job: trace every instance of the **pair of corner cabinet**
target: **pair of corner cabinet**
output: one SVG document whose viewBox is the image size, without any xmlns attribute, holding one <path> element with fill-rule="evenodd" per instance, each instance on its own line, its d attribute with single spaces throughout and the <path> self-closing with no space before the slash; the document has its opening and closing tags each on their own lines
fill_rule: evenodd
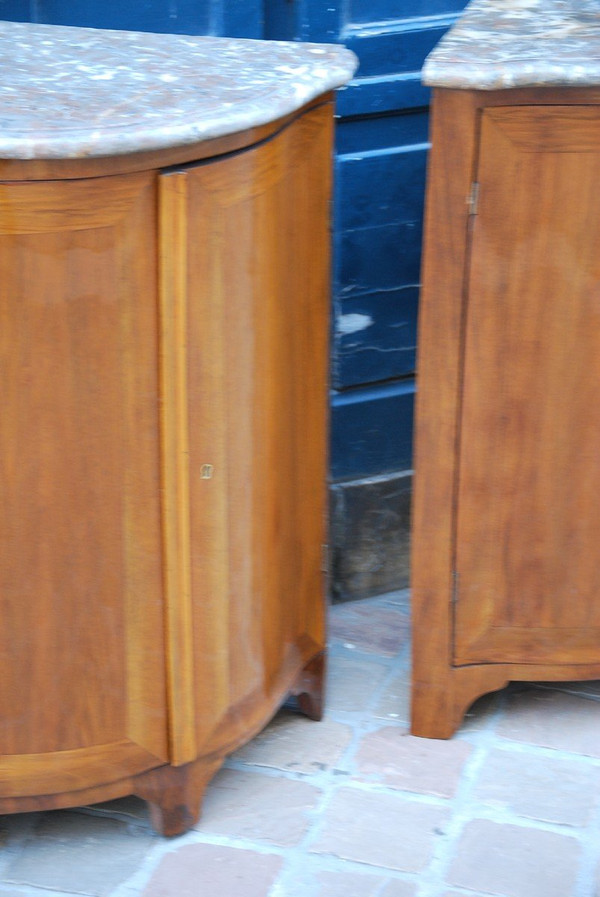
<svg viewBox="0 0 600 897">
<path fill-rule="evenodd" d="M 148 801 L 156 829 L 171 836 L 185 830 L 197 819 L 203 789 L 226 755 L 258 731 L 291 691 L 309 716 L 319 718 L 324 664 L 323 554 L 325 534 L 329 262 L 328 257 L 332 98 L 328 93 L 288 119 L 189 147 L 104 159 L 0 163 L 0 355 L 3 367 L 0 425 L 0 659 L 0 813 L 81 805 L 134 793 Z"/>
<path fill-rule="evenodd" d="M 449 738 L 474 699 L 511 681 L 600 679 L 600 218 L 597 199 L 600 180 L 600 89 L 544 88 L 483 91 L 437 89 L 434 95 L 420 335 L 416 480 L 413 541 L 413 594 L 414 650 L 412 724 L 414 735 Z"/>
</svg>

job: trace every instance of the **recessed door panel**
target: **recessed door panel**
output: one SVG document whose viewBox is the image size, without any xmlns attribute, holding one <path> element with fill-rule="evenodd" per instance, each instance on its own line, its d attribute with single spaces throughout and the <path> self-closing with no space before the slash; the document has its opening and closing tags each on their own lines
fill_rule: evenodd
<svg viewBox="0 0 600 897">
<path fill-rule="evenodd" d="M 541 107 L 496 108 L 483 111 L 477 180 L 480 186 L 477 214 L 472 218 L 472 241 L 465 310 L 463 389 L 460 416 L 460 453 L 457 489 L 455 632 L 455 663 L 496 662 L 533 663 L 588 663 L 597 661 L 600 641 L 600 353 L 600 220 L 597 198 L 600 181 L 600 113 L 595 107 Z"/>
<path fill-rule="evenodd" d="M 110 776 L 121 778 L 167 760 L 163 657 L 156 323 L 155 185 L 151 174 L 131 177 L 0 185 L 0 354 L 2 393 L 0 424 L 0 598 L 2 609 L 0 636 L 1 795 L 74 790 L 107 781 L 106 756 L 110 755 Z M 56 761 L 57 753 L 76 758 L 71 768 Z"/>
</svg>

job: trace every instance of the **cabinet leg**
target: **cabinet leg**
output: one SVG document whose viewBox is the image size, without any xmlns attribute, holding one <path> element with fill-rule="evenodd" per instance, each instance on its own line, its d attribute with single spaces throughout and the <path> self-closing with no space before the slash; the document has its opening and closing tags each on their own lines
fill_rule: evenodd
<svg viewBox="0 0 600 897">
<path fill-rule="evenodd" d="M 311 719 L 318 720 L 322 718 L 324 707 L 324 696 L 326 665 L 326 653 L 322 651 L 310 660 L 300 673 L 291 691 L 297 698 L 299 710 Z"/>
<path fill-rule="evenodd" d="M 417 736 L 438 739 L 449 739 L 459 727 L 467 710 L 476 699 L 485 694 L 505 687 L 509 683 L 504 668 L 491 666 L 485 667 L 471 667 L 450 670 L 444 675 L 440 674 L 436 681 L 413 678 L 412 692 L 411 733 Z"/>
<path fill-rule="evenodd" d="M 135 793 L 148 803 L 151 821 L 154 828 L 159 834 L 169 837 L 183 834 L 199 820 L 202 799 L 208 783 L 223 763 L 223 758 L 200 759 L 179 767 L 165 766 L 148 772 L 138 777 L 135 783 Z"/>
</svg>

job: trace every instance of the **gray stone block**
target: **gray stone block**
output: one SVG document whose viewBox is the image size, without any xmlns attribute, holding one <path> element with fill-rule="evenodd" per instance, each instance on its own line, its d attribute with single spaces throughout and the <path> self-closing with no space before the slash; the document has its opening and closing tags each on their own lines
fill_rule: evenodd
<svg viewBox="0 0 600 897">
<path fill-rule="evenodd" d="M 407 587 L 409 580 L 409 544 L 412 471 L 397 473 L 332 485 L 330 492 L 330 539 L 331 595 L 334 602 L 360 599 Z"/>
</svg>

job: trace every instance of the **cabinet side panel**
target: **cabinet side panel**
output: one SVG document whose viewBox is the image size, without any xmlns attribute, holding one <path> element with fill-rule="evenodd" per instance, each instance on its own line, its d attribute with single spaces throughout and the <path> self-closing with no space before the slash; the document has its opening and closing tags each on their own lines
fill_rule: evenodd
<svg viewBox="0 0 600 897">
<path fill-rule="evenodd" d="M 324 644 L 322 551 L 325 538 L 325 513 L 329 243 L 328 227 L 332 115 L 329 103 L 307 113 L 273 139 L 249 151 L 189 170 L 189 375 L 191 519 L 198 741 L 210 751 L 248 737 L 271 714 L 300 669 Z"/>
<path fill-rule="evenodd" d="M 477 96 L 465 91 L 436 90 L 434 97 L 432 121 L 432 148 L 429 162 L 422 292 L 419 319 L 416 432 L 411 575 L 413 615 L 413 662 L 412 727 L 415 734 L 425 735 L 444 730 L 444 720 L 454 721 L 456 713 L 452 670 L 452 617 L 454 508 L 461 366 L 463 301 L 469 215 L 467 203 L 476 159 Z"/>
<path fill-rule="evenodd" d="M 119 777 L 149 767 L 147 754 L 165 758 L 165 719 L 157 429 L 154 187 L 151 175 L 64 183 L 3 184 L 0 188 L 0 362 L 2 366 L 3 411 L 0 420 L 0 544 L 0 594 L 2 599 L 0 713 L 2 754 L 50 755 L 54 752 L 77 752 L 79 787 L 102 782 L 107 771 L 95 768 L 98 745 L 114 745 Z M 38 755 L 34 768 L 44 766 Z"/>
</svg>

